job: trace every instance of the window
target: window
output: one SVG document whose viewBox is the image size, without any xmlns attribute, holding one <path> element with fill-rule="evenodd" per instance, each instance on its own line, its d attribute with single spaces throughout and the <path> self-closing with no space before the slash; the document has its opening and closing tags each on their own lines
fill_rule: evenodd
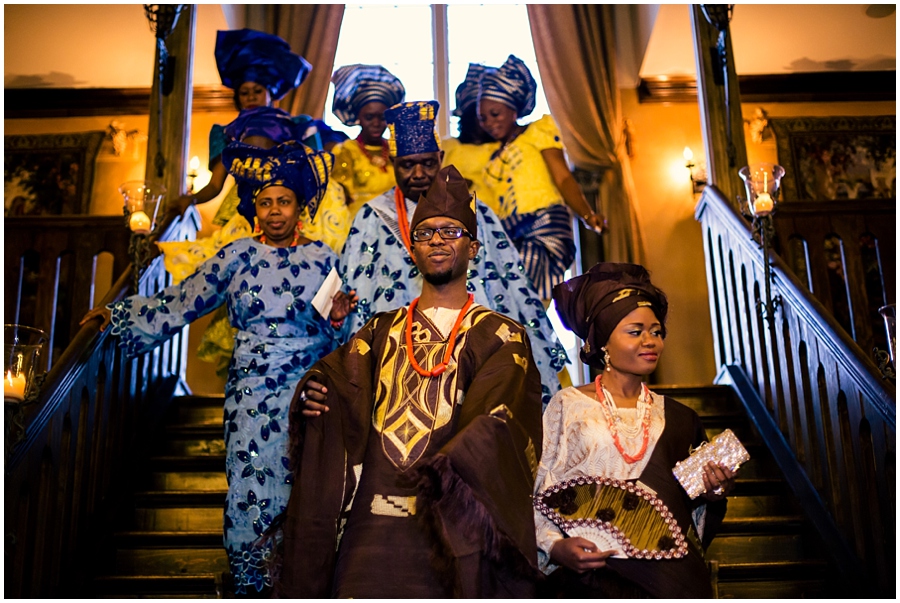
<svg viewBox="0 0 900 603">
<path fill-rule="evenodd" d="M 358 63 L 383 65 L 402 81 L 407 91 L 406 100 L 424 100 L 437 99 L 441 105 L 440 117 L 451 126 L 449 133 L 456 136 L 456 118 L 449 115 L 455 107 L 455 89 L 463 80 L 470 61 L 497 67 L 512 53 L 527 64 L 538 84 L 536 110 L 521 123 L 533 121 L 549 111 L 543 91 L 532 42 L 526 7 L 521 5 L 378 5 L 346 5 L 335 60 L 335 68 L 344 65 Z M 331 127 L 355 137 L 358 133 L 358 127 L 346 128 L 331 112 L 334 86 L 330 86 L 326 101 L 324 121 Z M 434 39 L 447 40 L 449 59 L 441 69 L 435 69 Z M 496 23 L 505 23 L 503 33 L 498 35 Z M 439 98 L 437 90 L 448 90 L 447 98 Z M 438 18 L 435 11 L 446 10 L 446 18 Z M 442 31 L 435 31 L 434 23 L 443 23 Z"/>
</svg>

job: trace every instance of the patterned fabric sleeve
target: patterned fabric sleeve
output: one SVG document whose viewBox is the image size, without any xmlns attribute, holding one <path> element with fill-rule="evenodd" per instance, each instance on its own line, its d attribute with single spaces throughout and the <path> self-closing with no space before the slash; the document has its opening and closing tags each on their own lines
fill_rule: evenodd
<svg viewBox="0 0 900 603">
<path fill-rule="evenodd" d="M 542 118 L 528 125 L 527 129 L 520 137 L 520 142 L 530 144 L 539 150 L 552 149 L 563 149 L 564 147 L 558 126 L 554 119 L 551 115 L 544 115 Z"/>
<path fill-rule="evenodd" d="M 476 266 L 469 271 L 470 292 L 476 292 L 476 300 L 494 310 L 510 317 L 525 326 L 530 340 L 535 361 L 541 374 L 542 388 L 542 399 L 545 405 L 560 388 L 558 375 L 567 361 L 567 356 L 555 333 L 540 298 L 525 274 L 520 255 L 509 239 L 499 219 L 489 207 L 482 203 L 477 203 L 479 222 L 478 237 L 482 244 Z M 478 300 L 477 290 L 471 283 L 477 278 L 483 283 L 485 300 Z"/>
<path fill-rule="evenodd" d="M 227 135 L 225 133 L 225 127 L 218 124 L 214 124 L 211 129 L 209 141 L 209 164 L 208 169 L 212 170 L 215 163 L 219 163 L 222 151 L 229 142 Z"/>
<path fill-rule="evenodd" d="M 565 418 L 561 394 L 557 394 L 552 399 L 543 416 L 543 448 L 535 483 L 534 494 L 562 480 L 565 473 L 568 456 Z M 534 513 L 538 554 L 538 566 L 546 574 L 552 573 L 558 566 L 550 561 L 549 551 L 556 542 L 564 537 L 560 529 L 535 508 Z"/>
<path fill-rule="evenodd" d="M 209 260 L 202 264 L 195 273 L 178 284 L 173 285 L 150 297 L 134 295 L 107 306 L 111 311 L 111 321 L 112 335 L 119 338 L 119 346 L 124 349 L 129 357 L 145 352 L 166 340 L 187 324 L 223 305 L 227 298 L 227 288 L 238 262 L 236 254 L 227 253 L 227 246 Z"/>
</svg>

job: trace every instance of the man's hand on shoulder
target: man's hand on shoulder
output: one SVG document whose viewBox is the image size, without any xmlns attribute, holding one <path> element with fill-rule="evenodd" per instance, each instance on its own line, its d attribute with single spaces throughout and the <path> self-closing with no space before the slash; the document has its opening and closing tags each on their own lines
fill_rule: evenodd
<svg viewBox="0 0 900 603">
<path fill-rule="evenodd" d="M 304 405 L 302 412 L 303 416 L 310 418 L 319 416 L 324 412 L 329 412 L 329 407 L 325 404 L 327 401 L 327 387 L 310 378 L 304 385 L 303 390 L 300 395 L 300 399 L 303 401 Z"/>
</svg>

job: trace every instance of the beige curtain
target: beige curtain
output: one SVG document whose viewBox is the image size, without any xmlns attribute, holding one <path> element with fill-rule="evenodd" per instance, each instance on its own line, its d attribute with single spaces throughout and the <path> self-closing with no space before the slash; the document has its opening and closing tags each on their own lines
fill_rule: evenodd
<svg viewBox="0 0 900 603">
<path fill-rule="evenodd" d="M 615 64 L 614 18 L 612 5 L 529 5 L 528 10 L 531 30 L 544 90 L 554 117 L 560 126 L 569 156 L 578 168 L 591 171 L 605 171 L 600 208 L 606 215 L 610 233 L 604 237 L 605 259 L 609 261 L 641 263 L 645 255 L 638 215 L 634 202 L 633 184 L 628 157 L 625 148 L 624 121 L 621 111 Z"/>
<path fill-rule="evenodd" d="M 277 105 L 293 115 L 306 114 L 319 119 L 323 116 L 324 106 L 333 69 L 336 49 L 344 11 L 344 4 L 291 4 L 287 5 L 246 5 L 246 23 L 249 28 L 276 34 L 288 42 L 293 51 L 304 57 L 313 67 L 305 82 L 297 89 L 288 93 Z"/>
</svg>

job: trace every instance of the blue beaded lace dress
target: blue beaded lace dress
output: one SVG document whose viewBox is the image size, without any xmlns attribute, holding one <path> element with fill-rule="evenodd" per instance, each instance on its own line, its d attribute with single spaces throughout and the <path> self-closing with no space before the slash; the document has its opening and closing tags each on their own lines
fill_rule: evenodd
<svg viewBox="0 0 900 603">
<path fill-rule="evenodd" d="M 112 312 L 112 333 L 120 338 L 120 345 L 131 356 L 148 351 L 192 321 L 226 304 L 231 324 L 238 329 L 225 392 L 224 427 L 228 489 L 224 515 L 224 541 L 237 594 L 259 591 L 273 583 L 266 564 L 272 554 L 272 543 L 262 547 L 254 543 L 288 503 L 293 477 L 288 466 L 288 411 L 296 383 L 313 364 L 336 347 L 340 335 L 310 304 L 337 260 L 333 250 L 319 242 L 288 248 L 274 248 L 247 237 L 223 247 L 215 256 L 203 263 L 195 274 L 149 298 L 135 295 L 109 306 Z"/>
</svg>

